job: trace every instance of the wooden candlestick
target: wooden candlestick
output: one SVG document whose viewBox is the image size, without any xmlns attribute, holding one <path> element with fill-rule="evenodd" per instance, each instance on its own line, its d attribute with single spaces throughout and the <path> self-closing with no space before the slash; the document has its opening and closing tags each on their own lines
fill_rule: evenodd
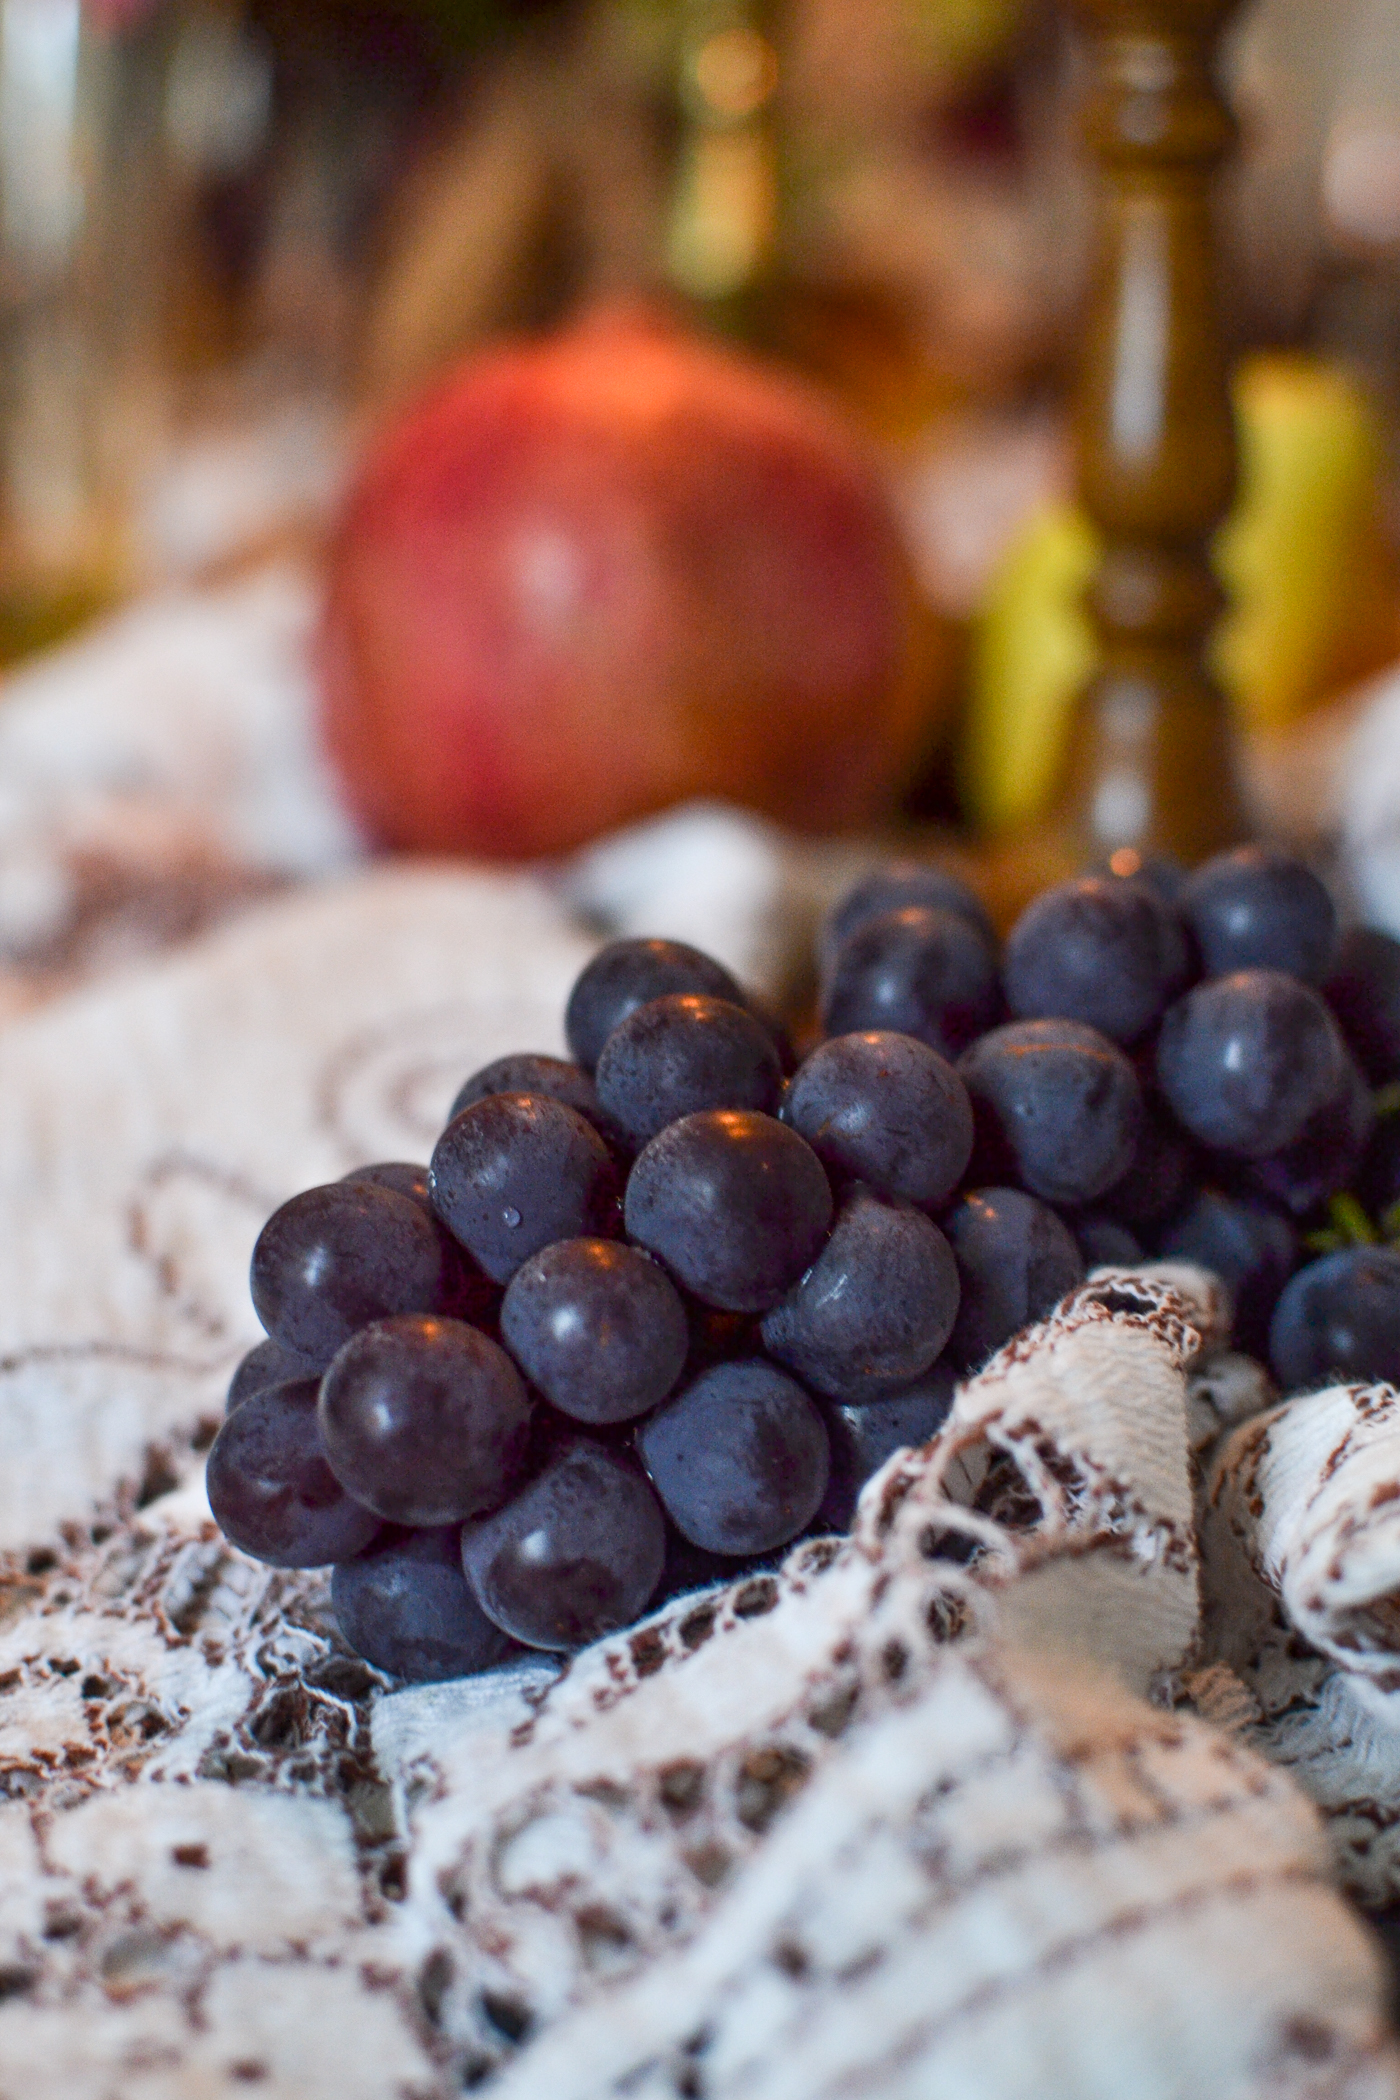
<svg viewBox="0 0 1400 2100">
<path fill-rule="evenodd" d="M 1204 666 L 1203 650 L 1221 602 L 1207 550 L 1234 491 L 1235 448 L 1226 359 L 1218 316 L 1210 196 L 1213 171 L 1234 140 L 1234 123 L 1212 77 L 1220 33 L 1239 0 L 1073 0 L 1091 41 L 1093 76 L 1084 132 L 1103 181 L 1102 231 L 1087 326 L 1077 411 L 1080 497 L 1104 538 L 1105 553 L 1088 599 L 1100 646 L 1099 668 L 1079 702 L 1062 811 L 1080 857 L 1093 862 L 1119 849 L 1172 853 L 1189 863 L 1242 836 L 1245 826 L 1238 799 L 1226 702 Z"/>
</svg>

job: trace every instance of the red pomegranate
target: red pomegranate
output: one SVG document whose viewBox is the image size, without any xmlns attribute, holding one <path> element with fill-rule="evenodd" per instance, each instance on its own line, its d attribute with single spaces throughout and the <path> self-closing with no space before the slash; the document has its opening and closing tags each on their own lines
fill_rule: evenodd
<svg viewBox="0 0 1400 2100">
<path fill-rule="evenodd" d="M 354 807 L 375 836 L 394 847 L 508 858 L 564 852 L 608 828 L 695 795 L 727 797 L 804 828 L 842 828 L 880 815 L 907 774 L 920 740 L 915 604 L 897 527 L 873 468 L 822 396 L 750 358 L 631 312 L 593 318 L 549 339 L 499 349 L 466 362 L 374 444 L 351 493 L 333 548 L 321 650 L 324 735 Z"/>
</svg>

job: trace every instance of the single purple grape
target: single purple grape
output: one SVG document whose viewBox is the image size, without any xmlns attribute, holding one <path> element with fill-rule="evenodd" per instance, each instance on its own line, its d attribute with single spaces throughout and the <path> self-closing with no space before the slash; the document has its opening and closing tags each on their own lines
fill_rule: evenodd
<svg viewBox="0 0 1400 2100">
<path fill-rule="evenodd" d="M 1260 1159 L 1293 1143 L 1311 1119 L 1338 1097 L 1345 1077 L 1346 1051 L 1337 1024 L 1320 995 L 1298 980 L 1271 969 L 1249 969 L 1200 984 L 1167 1012 L 1158 1043 L 1157 1066 L 1160 1085 L 1175 1116 L 1198 1141 L 1226 1154 Z"/>
<path fill-rule="evenodd" d="M 315 1375 L 317 1367 L 301 1356 L 283 1349 L 280 1344 L 269 1339 L 257 1345 L 243 1357 L 234 1372 L 227 1392 L 225 1412 L 229 1415 L 255 1394 L 278 1385 L 300 1381 Z"/>
<path fill-rule="evenodd" d="M 1008 1024 L 985 1035 L 965 1053 L 958 1066 L 972 1101 L 975 1127 L 974 1172 L 989 1180 L 1017 1181 L 1045 1202 L 1078 1205 L 1092 1203 L 1123 1177 L 1133 1162 L 1142 1122 L 1141 1092 L 1136 1074 L 1121 1049 L 1085 1023 L 1044 1019 Z"/>
<path fill-rule="evenodd" d="M 829 1437 L 820 1410 L 795 1379 L 760 1359 L 719 1364 L 701 1375 L 646 1420 L 637 1433 L 637 1448 L 672 1523 L 693 1544 L 711 1552 L 737 1556 L 764 1553 L 795 1538 L 814 1518 L 825 1492 L 829 1470 Z"/>
<path fill-rule="evenodd" d="M 578 1112 L 545 1095 L 502 1094 L 486 1097 L 453 1117 L 434 1149 L 430 1171 L 433 1202 L 441 1220 L 493 1281 L 505 1285 L 529 1256 L 557 1239 L 615 1234 L 617 1223 L 617 1176 L 611 1156 L 601 1136 Z"/>
<path fill-rule="evenodd" d="M 829 975 L 837 953 L 846 940 L 863 926 L 894 911 L 912 908 L 950 911 L 968 922 L 994 958 L 997 940 L 989 914 L 970 887 L 957 877 L 927 863 L 905 860 L 885 864 L 859 880 L 841 899 L 823 921 L 818 943 L 819 971 L 824 982 Z"/>
<path fill-rule="evenodd" d="M 447 1120 L 451 1121 L 462 1110 L 493 1095 L 505 1093 L 541 1094 L 557 1100 L 581 1114 L 613 1148 L 625 1143 L 622 1131 L 601 1106 L 593 1080 L 581 1065 L 541 1053 L 507 1053 L 479 1069 L 464 1082 L 452 1104 Z"/>
<path fill-rule="evenodd" d="M 224 1422 L 209 1452 L 205 1487 L 214 1518 L 231 1543 L 257 1560 L 276 1566 L 314 1567 L 349 1558 L 368 1545 L 380 1529 L 380 1517 L 348 1495 L 327 1461 L 317 1419 L 317 1381 L 310 1379 L 265 1389 L 245 1400 Z"/>
<path fill-rule="evenodd" d="M 1082 1252 L 1065 1224 L 1048 1206 L 1019 1189 L 987 1188 L 970 1192 L 951 1214 L 946 1224 L 961 1278 L 961 1301 L 947 1356 L 960 1371 L 972 1372 L 1016 1333 L 1045 1316 L 1067 1292 L 1084 1280 L 1085 1268 Z"/>
<path fill-rule="evenodd" d="M 408 1314 L 373 1323 L 345 1344 L 321 1379 L 319 1421 L 328 1461 L 346 1490 L 385 1519 L 414 1526 L 446 1525 L 497 1508 L 513 1489 L 526 1457 L 532 1406 L 515 1365 L 497 1344 L 463 1321 Z"/>
<path fill-rule="evenodd" d="M 817 1525 L 841 1532 L 850 1528 L 861 1489 L 899 1448 L 923 1446 L 940 1430 L 950 1410 L 956 1386 L 956 1374 L 945 1358 L 908 1386 L 864 1405 L 830 1405 L 824 1410 L 831 1447 L 831 1470 L 827 1489 L 817 1516 Z"/>
<path fill-rule="evenodd" d="M 1179 919 L 1142 885 L 1088 875 L 1061 884 L 1041 894 L 1024 911 L 1008 937 L 1003 962 L 1003 979 L 1010 1012 L 1021 1019 L 1058 1018 L 1081 1021 L 1120 1045 L 1134 1042 L 1152 1027 L 1189 978 L 1189 951 Z"/>
<path fill-rule="evenodd" d="M 260 1233 L 252 1256 L 250 1280 L 254 1308 L 268 1333 L 284 1347 L 322 1368 L 349 1337 L 369 1321 L 400 1312 L 435 1311 L 440 1307 L 450 1270 L 434 1222 L 418 1201 L 395 1190 L 357 1180 L 315 1187 L 296 1195 L 274 1212 Z"/>
<path fill-rule="evenodd" d="M 733 1003 L 696 994 L 671 994 L 634 1009 L 608 1037 L 598 1058 L 595 1077 L 600 1101 L 637 1149 L 682 1116 L 714 1109 L 746 1109 L 776 1114 L 782 1087 L 782 1074 L 771 1036 L 752 1015 Z"/>
<path fill-rule="evenodd" d="M 822 1163 L 801 1137 L 771 1117 L 748 1111 L 713 1111 L 686 1117 L 668 1126 L 640 1153 L 627 1183 L 625 1216 L 628 1236 L 658 1258 L 689 1293 L 725 1311 L 765 1312 L 812 1262 L 829 1228 L 834 1203 Z"/>
<path fill-rule="evenodd" d="M 998 1019 L 1002 998 L 993 953 L 978 931 L 960 914 L 946 910 L 911 907 L 863 923 L 844 940 L 834 957 L 823 992 L 821 1018 L 824 1036 L 836 1036 L 872 1031 L 891 1031 L 913 1036 L 952 1060 Z"/>
<path fill-rule="evenodd" d="M 409 1682 L 435 1682 L 476 1673 L 493 1666 L 509 1648 L 509 1639 L 481 1610 L 462 1572 L 460 1525 L 389 1532 L 355 1558 L 337 1563 L 331 1579 L 331 1602 L 339 1629 L 348 1646 L 377 1668 Z"/>
<path fill-rule="evenodd" d="M 789 1368 L 814 1392 L 849 1404 L 872 1400 L 908 1384 L 928 1371 L 945 1347 L 957 1314 L 961 1290 L 956 1263 L 944 1234 L 914 1205 L 882 1198 L 857 1185 L 843 1201 L 828 1240 L 809 1269 L 763 1318 L 762 1335 L 768 1354 Z"/>
<path fill-rule="evenodd" d="M 1251 843 L 1213 857 L 1194 870 L 1183 887 L 1179 906 L 1197 941 L 1207 978 L 1224 977 L 1236 972 L 1260 969 L 1282 972 L 1309 983 L 1320 983 L 1328 973 L 1337 939 L 1336 911 L 1326 887 L 1302 862 L 1274 847 Z"/>
<path fill-rule="evenodd" d="M 570 993 L 565 1016 L 565 1033 L 574 1058 L 591 1073 L 610 1033 L 638 1007 L 667 994 L 700 994 L 745 1006 L 745 995 L 731 974 L 714 959 L 683 943 L 660 939 L 622 939 L 606 946 L 587 964 Z"/>
<path fill-rule="evenodd" d="M 687 1357 L 689 1337 L 685 1306 L 663 1267 L 639 1249 L 614 1241 L 582 1238 L 557 1242 L 537 1253 L 517 1271 L 506 1293 L 501 1316 L 502 1339 L 530 1380 L 559 1411 L 586 1424 L 627 1421 L 659 1404 L 679 1378 Z"/>
<path fill-rule="evenodd" d="M 1280 1295 L 1270 1326 L 1270 1358 L 1281 1388 L 1286 1393 L 1336 1382 L 1400 1382 L 1400 1250 L 1381 1246 L 1357 1246 L 1323 1257 L 1297 1272 Z"/>
<path fill-rule="evenodd" d="M 467 1579 L 483 1611 L 499 1627 L 532 1648 L 576 1650 L 634 1621 L 645 1609 L 661 1577 L 665 1556 L 665 1525 L 658 1501 L 631 1456 L 578 1436 L 563 1443 L 536 1477 L 496 1513 L 463 1527 L 462 1559 Z"/>
<path fill-rule="evenodd" d="M 926 1043 L 895 1032 L 872 1031 L 833 1037 L 817 1047 L 801 1065 L 787 1091 L 780 1115 L 808 1141 L 831 1175 L 862 1181 L 878 1193 L 934 1209 L 949 1197 L 968 1168 L 973 1142 L 973 1116 L 966 1088 L 952 1065 Z"/>
</svg>

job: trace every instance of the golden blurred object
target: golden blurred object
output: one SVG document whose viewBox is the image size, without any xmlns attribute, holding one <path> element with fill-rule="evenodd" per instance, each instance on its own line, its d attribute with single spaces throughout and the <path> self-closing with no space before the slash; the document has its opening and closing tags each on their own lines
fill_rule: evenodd
<svg viewBox="0 0 1400 2100">
<path fill-rule="evenodd" d="M 1001 833 L 1029 823 L 1047 807 L 1056 786 L 1073 698 L 1092 672 L 1095 660 L 1093 632 L 1081 601 L 1100 558 L 1101 544 L 1084 514 L 1072 505 L 1059 505 L 1038 514 L 1017 538 L 998 569 L 975 629 L 970 661 L 970 695 L 959 767 L 961 798 L 980 830 Z"/>
<path fill-rule="evenodd" d="M 0 667 L 10 666 L 38 651 L 56 645 L 120 602 L 120 591 L 115 576 L 108 582 L 98 574 L 66 582 L 58 579 L 31 579 L 8 590 L 0 590 Z"/>
<path fill-rule="evenodd" d="M 907 0 L 913 32 L 926 64 L 953 75 L 976 74 L 1002 60 L 1020 30 L 1027 11 L 1027 0 Z"/>
<path fill-rule="evenodd" d="M 1300 355 L 1264 355 L 1243 364 L 1235 385 L 1241 452 L 1241 500 L 1216 545 L 1217 567 L 1233 603 L 1216 636 L 1213 663 L 1245 726 L 1252 729 L 1284 729 L 1322 697 L 1382 666 L 1400 652 L 1400 569 L 1379 517 L 1378 484 L 1383 468 L 1383 440 L 1377 416 L 1363 391 L 1346 372 Z"/>
<path fill-rule="evenodd" d="M 686 123 L 666 244 L 667 274 L 677 290 L 702 301 L 731 299 L 755 284 L 771 262 L 778 217 L 777 152 L 768 114 L 778 83 L 778 54 L 753 17 L 755 11 L 736 0 L 690 0 L 684 9 L 680 74 L 682 113 Z"/>
<path fill-rule="evenodd" d="M 687 0 L 681 11 L 680 104 L 684 127 L 666 242 L 667 275 L 677 290 L 700 301 L 729 300 L 755 285 L 771 264 L 778 214 L 777 149 L 770 118 L 780 74 L 777 51 L 760 26 L 757 9 L 741 0 Z"/>
<path fill-rule="evenodd" d="M 1365 394 L 1345 373 L 1313 358 L 1270 354 L 1243 361 L 1233 384 L 1241 454 L 1237 503 L 1217 542 L 1217 564 L 1235 600 L 1216 637 L 1211 659 L 1242 728 L 1282 730 L 1347 682 L 1384 666 L 1400 649 L 1400 572 L 1379 520 L 1380 431 Z M 1033 821 L 1049 806 L 1076 693 L 1094 667 L 1095 639 L 1082 599 L 1099 557 L 1099 541 L 1082 511 L 1059 505 L 1031 519 L 997 570 L 975 630 L 960 775 L 966 807 L 979 826 L 994 833 Z"/>
</svg>

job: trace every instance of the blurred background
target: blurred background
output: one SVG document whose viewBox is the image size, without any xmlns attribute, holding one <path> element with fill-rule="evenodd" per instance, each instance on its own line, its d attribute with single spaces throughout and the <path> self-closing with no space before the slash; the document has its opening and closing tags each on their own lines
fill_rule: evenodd
<svg viewBox="0 0 1400 2100">
<path fill-rule="evenodd" d="M 1091 647 L 1076 601 L 1095 554 L 1074 504 L 1065 412 L 1092 230 L 1091 196 L 1075 127 L 1083 57 L 1053 0 L 0 0 L 0 659 L 10 663 L 133 595 L 235 575 L 281 551 L 313 552 L 362 439 L 450 360 L 500 335 L 542 329 L 601 297 L 654 297 L 819 379 L 875 446 L 907 528 L 930 625 L 927 756 L 909 808 L 993 834 L 1032 817 L 1055 767 L 1055 740 Z M 1242 142 L 1222 184 L 1220 242 L 1242 453 L 1241 492 L 1217 553 L 1235 604 L 1217 639 L 1217 669 L 1287 798 L 1290 730 L 1400 653 L 1400 0 L 1254 0 L 1234 22 L 1224 63 Z"/>
</svg>

